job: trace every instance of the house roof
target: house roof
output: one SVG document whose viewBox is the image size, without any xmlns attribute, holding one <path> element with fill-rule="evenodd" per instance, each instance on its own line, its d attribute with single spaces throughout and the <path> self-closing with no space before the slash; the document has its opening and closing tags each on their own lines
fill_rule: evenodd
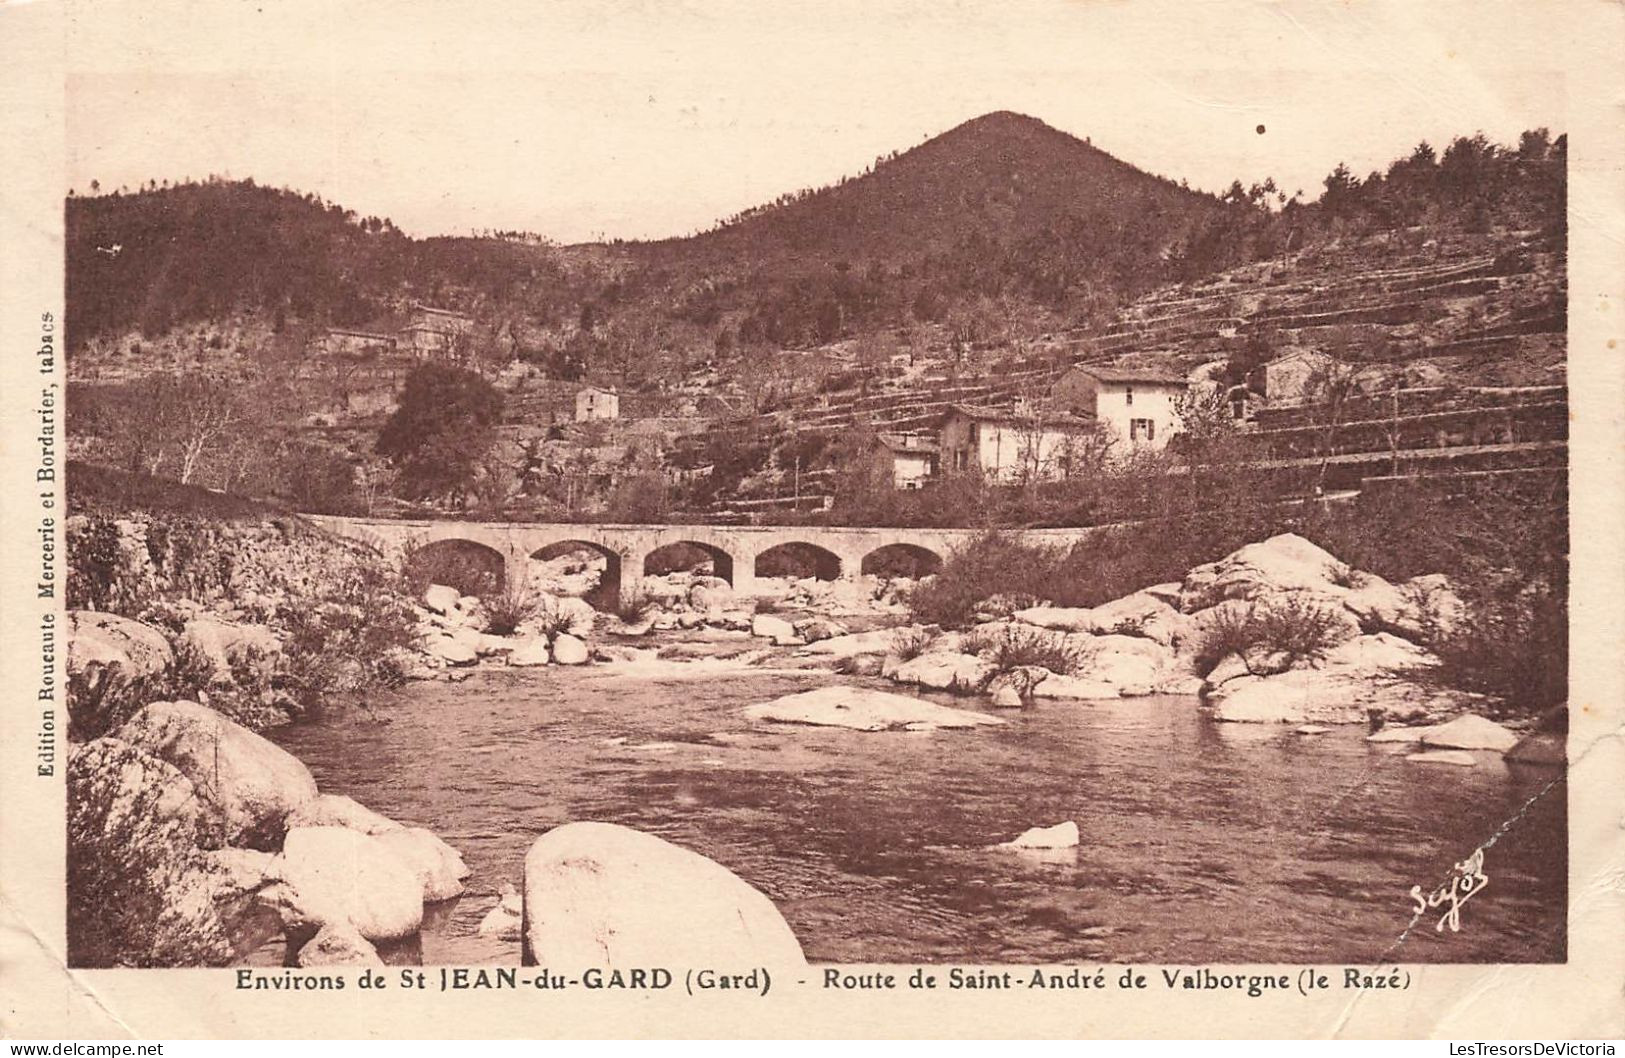
<svg viewBox="0 0 1625 1058">
<path fill-rule="evenodd" d="M 457 318 L 466 320 L 471 318 L 465 313 L 455 310 L 440 308 L 419 303 L 413 303 L 412 307 L 413 311 Z"/>
<path fill-rule="evenodd" d="M 1094 428 L 1096 421 L 1093 417 L 1066 413 L 1031 415 L 1021 415 L 1009 409 L 976 407 L 968 405 L 953 404 L 948 415 L 959 414 L 976 421 L 992 422 L 1029 427 L 1037 425 L 1043 429 L 1073 429 Z"/>
<path fill-rule="evenodd" d="M 1324 362 L 1333 359 L 1329 355 L 1312 349 L 1299 349 L 1264 363 L 1265 367 L 1275 366 L 1298 360 L 1312 360 Z"/>
<path fill-rule="evenodd" d="M 1103 382 L 1116 383 L 1137 383 L 1153 385 L 1186 386 L 1189 381 L 1185 378 L 1166 371 L 1150 368 L 1086 365 L 1075 369 Z"/>
<path fill-rule="evenodd" d="M 329 327 L 326 332 L 331 335 L 339 335 L 363 338 L 385 342 L 393 340 L 392 336 L 380 333 L 349 328 Z"/>
</svg>

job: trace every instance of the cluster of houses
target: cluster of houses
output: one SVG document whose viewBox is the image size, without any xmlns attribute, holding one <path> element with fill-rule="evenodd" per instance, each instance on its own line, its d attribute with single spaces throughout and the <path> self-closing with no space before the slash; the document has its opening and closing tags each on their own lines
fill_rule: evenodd
<svg viewBox="0 0 1625 1058">
<path fill-rule="evenodd" d="M 1186 378 L 1154 369 L 1080 365 L 1059 378 L 1044 401 L 1019 402 L 1012 408 L 952 407 L 933 434 L 881 433 L 874 456 L 896 488 L 915 489 L 944 474 L 976 473 L 990 481 L 1006 484 L 1059 479 L 1140 453 L 1160 450 L 1179 429 L 1178 399 L 1191 387 Z"/>
<path fill-rule="evenodd" d="M 474 320 L 460 311 L 413 303 L 403 326 L 392 332 L 329 327 L 317 341 L 318 350 L 325 354 L 355 356 L 404 355 L 424 360 L 458 360 L 466 354 L 467 338 L 473 330 Z"/>
<path fill-rule="evenodd" d="M 1331 356 L 1298 349 L 1257 368 L 1245 383 L 1220 389 L 1215 379 L 1193 379 L 1153 368 L 1094 365 L 1076 366 L 1059 378 L 1042 401 L 1018 401 L 1012 409 L 954 405 L 932 433 L 880 433 L 874 452 L 877 467 L 898 489 L 918 489 L 940 476 L 971 472 L 998 484 L 1014 484 L 1061 479 L 1162 449 L 1181 431 L 1180 400 L 1198 386 L 1219 392 L 1228 411 L 1239 423 L 1249 423 L 1261 405 L 1288 406 L 1314 400 L 1314 380 L 1337 365 Z"/>
</svg>

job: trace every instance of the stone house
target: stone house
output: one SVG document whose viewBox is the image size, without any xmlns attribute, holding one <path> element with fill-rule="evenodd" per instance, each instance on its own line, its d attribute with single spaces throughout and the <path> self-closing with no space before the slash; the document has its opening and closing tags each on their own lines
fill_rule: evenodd
<svg viewBox="0 0 1625 1058">
<path fill-rule="evenodd" d="M 874 455 L 879 470 L 894 487 L 900 489 L 917 489 L 923 487 L 937 474 L 940 448 L 937 437 L 916 434 L 882 433 L 878 435 Z"/>
<path fill-rule="evenodd" d="M 603 389 L 589 386 L 583 388 L 576 393 L 574 400 L 574 421 L 579 422 L 618 419 L 620 399 L 615 389 Z"/>
<path fill-rule="evenodd" d="M 1088 465 L 1090 452 L 1098 447 L 1100 433 L 1096 421 L 1067 413 L 1050 413 L 1025 408 L 997 409 L 955 405 L 945 416 L 938 434 L 940 468 L 943 474 L 977 472 L 993 483 L 1008 484 L 1066 478 Z"/>
<path fill-rule="evenodd" d="M 473 329 L 473 320 L 464 313 L 414 303 L 410 320 L 401 332 L 401 343 L 407 351 L 422 359 L 461 358 L 464 341 Z"/>
</svg>

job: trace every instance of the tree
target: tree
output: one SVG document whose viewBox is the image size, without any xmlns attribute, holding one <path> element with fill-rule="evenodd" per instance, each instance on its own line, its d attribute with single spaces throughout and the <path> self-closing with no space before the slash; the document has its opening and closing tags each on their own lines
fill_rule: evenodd
<svg viewBox="0 0 1625 1058">
<path fill-rule="evenodd" d="M 502 395 L 487 381 L 470 370 L 431 363 L 414 369 L 405 381 L 398 408 L 384 425 L 375 448 L 400 470 L 399 486 L 404 495 L 418 499 L 455 497 L 465 503 L 483 457 L 489 449 L 503 409 Z"/>
</svg>

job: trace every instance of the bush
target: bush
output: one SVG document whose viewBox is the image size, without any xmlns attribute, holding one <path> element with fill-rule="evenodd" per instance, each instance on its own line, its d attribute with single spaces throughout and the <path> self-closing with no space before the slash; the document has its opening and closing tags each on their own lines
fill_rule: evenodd
<svg viewBox="0 0 1625 1058">
<path fill-rule="evenodd" d="M 74 747 L 67 767 L 67 939 L 69 964 L 76 967 L 150 967 L 223 965 L 233 953 L 217 909 L 208 903 L 174 899 L 205 865 L 197 846 L 196 827 L 164 802 L 167 788 L 155 782 L 125 786 L 124 776 L 154 763 L 139 751 L 114 741 Z"/>
<path fill-rule="evenodd" d="M 641 620 L 653 607 L 654 603 L 646 594 L 639 590 L 630 590 L 622 593 L 615 606 L 613 611 L 623 623 L 634 624 Z"/>
<path fill-rule="evenodd" d="M 1246 662 L 1250 654 L 1283 655 L 1289 665 L 1320 659 L 1336 643 L 1336 632 L 1341 623 L 1335 610 L 1305 595 L 1290 595 L 1265 604 L 1251 603 L 1242 610 L 1223 610 L 1209 626 L 1197 651 L 1196 660 L 1200 671 L 1208 672 L 1228 655 L 1235 654 Z"/>
<path fill-rule="evenodd" d="M 1001 672 L 1028 666 L 1040 667 L 1059 674 L 1067 674 L 1077 669 L 1084 659 L 1084 652 L 1070 643 L 1064 635 L 1036 629 L 1025 629 L 1008 625 L 997 631 L 982 630 L 974 633 L 968 638 L 966 650 L 992 663 Z"/>
<path fill-rule="evenodd" d="M 950 555 L 937 575 L 914 587 L 907 600 L 914 622 L 961 629 L 972 624 L 978 605 L 995 595 L 1021 593 L 1033 597 L 1052 597 L 1062 559 L 1054 549 L 1023 544 L 1009 534 L 989 533 Z"/>
<path fill-rule="evenodd" d="M 895 631 L 890 638 L 889 653 L 903 661 L 909 661 L 922 655 L 927 649 L 934 638 L 932 634 L 924 629 L 912 628 L 903 628 Z"/>
<path fill-rule="evenodd" d="M 1437 636 L 1430 645 L 1443 663 L 1430 674 L 1445 685 L 1486 695 L 1498 701 L 1492 712 L 1510 717 L 1537 713 L 1568 700 L 1568 620 L 1566 599 L 1549 590 L 1535 589 L 1497 597 L 1491 594 L 1471 605 L 1471 619 L 1453 634 Z"/>
<path fill-rule="evenodd" d="M 507 589 L 500 592 L 490 593 L 480 596 L 481 608 L 486 617 L 485 631 L 491 635 L 512 636 L 524 622 L 536 613 L 539 602 L 530 591 L 523 589 Z"/>
</svg>

